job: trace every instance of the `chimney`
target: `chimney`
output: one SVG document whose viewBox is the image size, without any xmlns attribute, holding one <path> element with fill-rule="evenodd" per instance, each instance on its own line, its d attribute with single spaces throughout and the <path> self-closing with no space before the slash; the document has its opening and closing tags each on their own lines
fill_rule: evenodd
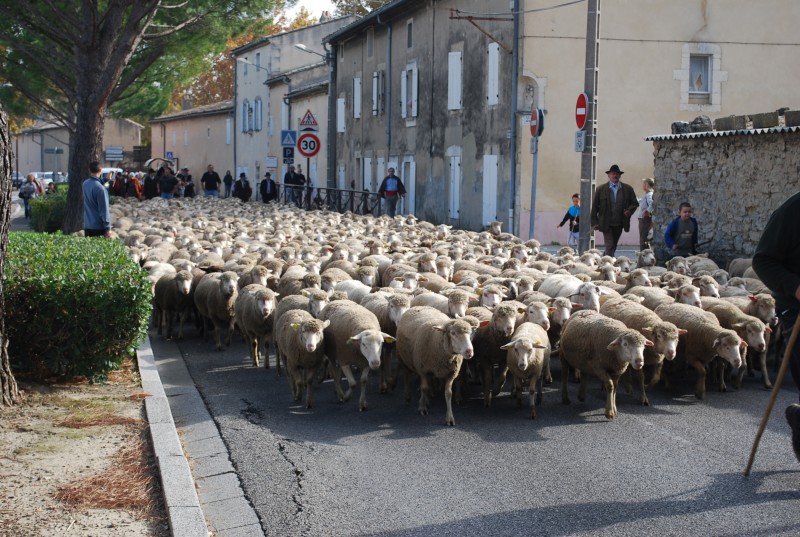
<svg viewBox="0 0 800 537">
<path fill-rule="evenodd" d="M 182 110 L 187 110 L 192 108 L 192 99 L 189 97 L 183 97 L 182 104 Z"/>
</svg>

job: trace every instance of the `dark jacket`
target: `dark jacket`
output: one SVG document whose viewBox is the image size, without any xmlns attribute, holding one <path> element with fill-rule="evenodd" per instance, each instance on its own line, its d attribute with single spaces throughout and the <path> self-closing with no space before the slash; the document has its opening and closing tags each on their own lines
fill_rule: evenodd
<svg viewBox="0 0 800 537">
<path fill-rule="evenodd" d="M 602 232 L 609 231 L 611 220 L 611 209 L 613 205 L 614 198 L 608 182 L 607 183 L 597 186 L 594 193 L 591 210 L 591 224 L 593 227 L 597 226 L 598 230 Z M 623 209 L 628 212 L 628 216 L 622 215 L 622 226 L 624 231 L 629 231 L 630 227 L 630 218 L 635 213 L 638 208 L 638 200 L 632 187 L 620 181 L 620 190 L 617 196 L 623 196 L 622 203 Z"/>
<path fill-rule="evenodd" d="M 240 199 L 244 202 L 249 201 L 252 194 L 252 190 L 249 181 L 245 178 L 240 178 L 234 183 L 233 188 L 232 195 Z"/>
<path fill-rule="evenodd" d="M 667 226 L 664 237 L 667 249 L 672 253 L 672 248 L 675 244 L 677 239 L 676 235 L 678 231 L 678 226 L 681 219 L 680 217 L 676 217 Z M 691 254 L 693 255 L 697 253 L 698 236 L 698 225 L 697 221 L 693 216 L 690 219 L 693 225 L 693 230 L 691 244 Z"/>
<path fill-rule="evenodd" d="M 580 212 L 580 207 L 571 206 L 566 212 L 563 218 L 558 227 L 562 227 L 569 220 L 569 225 L 568 227 L 570 232 L 579 232 Z M 573 217 L 573 211 L 577 213 Z"/>
<path fill-rule="evenodd" d="M 144 179 L 144 186 L 143 184 L 144 195 L 146 199 L 151 199 L 159 195 L 159 191 L 158 180 L 154 174 L 148 174 Z"/>
<path fill-rule="evenodd" d="M 274 180 L 270 178 L 262 180 L 260 184 L 260 192 L 262 200 L 265 204 L 278 198 L 277 186 Z M 267 192 L 267 187 L 269 184 L 269 192 Z"/>
<path fill-rule="evenodd" d="M 800 284 L 800 191 L 791 197 L 773 212 L 764 229 L 753 258 L 753 268 L 759 277 L 773 293 L 778 311 L 789 309 L 799 310 L 800 306 L 795 294 Z"/>
<path fill-rule="evenodd" d="M 206 191 L 211 191 L 218 190 L 221 183 L 222 182 L 217 172 L 210 172 L 206 171 L 202 176 L 200 181 L 203 189 Z"/>
<path fill-rule="evenodd" d="M 406 194 L 406 190 L 401 180 L 395 175 L 393 176 L 386 176 L 383 180 L 378 190 L 379 197 L 385 197 L 387 189 L 387 181 L 391 178 L 397 179 L 397 195 L 402 196 Z"/>
</svg>

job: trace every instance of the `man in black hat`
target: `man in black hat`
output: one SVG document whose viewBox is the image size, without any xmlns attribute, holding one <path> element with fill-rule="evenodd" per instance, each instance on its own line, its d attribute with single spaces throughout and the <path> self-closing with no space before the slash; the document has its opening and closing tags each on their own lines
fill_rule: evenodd
<svg viewBox="0 0 800 537">
<path fill-rule="evenodd" d="M 238 198 L 244 202 L 248 202 L 252 195 L 252 191 L 249 182 L 246 177 L 246 173 L 242 172 L 239 176 L 239 179 L 234 183 L 232 196 Z"/>
<path fill-rule="evenodd" d="M 260 192 L 262 200 L 265 203 L 276 200 L 278 196 L 276 183 L 271 177 L 271 173 L 266 171 L 264 178 L 260 184 Z"/>
<path fill-rule="evenodd" d="M 622 231 L 629 231 L 631 215 L 638 209 L 638 200 L 632 187 L 621 182 L 620 177 L 624 172 L 615 163 L 606 173 L 609 179 L 608 183 L 596 187 L 591 208 L 591 224 L 594 230 L 598 230 L 603 233 L 605 248 L 603 254 L 614 256 Z"/>
</svg>

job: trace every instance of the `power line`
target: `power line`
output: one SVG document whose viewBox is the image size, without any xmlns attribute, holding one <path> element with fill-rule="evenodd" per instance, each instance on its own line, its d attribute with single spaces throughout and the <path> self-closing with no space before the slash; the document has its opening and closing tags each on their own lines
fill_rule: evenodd
<svg viewBox="0 0 800 537">
<path fill-rule="evenodd" d="M 642 39 L 626 38 L 600 37 L 599 41 L 613 41 L 624 42 L 647 43 L 679 43 L 683 44 L 695 42 L 706 42 L 721 45 L 742 45 L 765 46 L 800 46 L 800 43 L 779 43 L 757 42 L 725 41 L 709 40 L 711 41 L 694 41 L 680 40 L 658 39 Z M 586 36 L 563 36 L 541 35 L 523 35 L 522 38 L 559 39 L 584 41 Z"/>
</svg>

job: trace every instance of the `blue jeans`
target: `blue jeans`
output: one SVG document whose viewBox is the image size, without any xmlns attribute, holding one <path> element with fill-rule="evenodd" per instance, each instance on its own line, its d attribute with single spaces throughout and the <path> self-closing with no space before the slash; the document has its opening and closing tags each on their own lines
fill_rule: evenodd
<svg viewBox="0 0 800 537">
<path fill-rule="evenodd" d="M 173 199 L 173 194 L 169 193 L 161 193 L 161 198 L 164 199 Z"/>
<path fill-rule="evenodd" d="M 218 190 L 206 190 L 204 194 L 204 197 L 219 197 L 219 193 Z"/>
<path fill-rule="evenodd" d="M 393 196 L 386 196 L 385 199 L 386 213 L 387 211 L 388 216 L 393 217 L 396 215 L 396 209 L 399 197 L 397 194 Z"/>
<path fill-rule="evenodd" d="M 780 323 L 781 325 L 784 348 L 788 343 L 792 330 L 797 320 L 798 311 L 789 309 L 779 313 Z M 789 360 L 789 368 L 796 386 L 800 391 L 800 345 L 798 340 L 792 350 Z M 782 360 L 783 354 L 778 357 L 778 360 Z"/>
<path fill-rule="evenodd" d="M 23 199 L 24 209 L 24 217 L 28 219 L 31 215 L 31 209 L 29 199 Z"/>
<path fill-rule="evenodd" d="M 231 195 L 231 191 L 232 185 L 225 184 L 224 198 L 229 198 Z"/>
</svg>

